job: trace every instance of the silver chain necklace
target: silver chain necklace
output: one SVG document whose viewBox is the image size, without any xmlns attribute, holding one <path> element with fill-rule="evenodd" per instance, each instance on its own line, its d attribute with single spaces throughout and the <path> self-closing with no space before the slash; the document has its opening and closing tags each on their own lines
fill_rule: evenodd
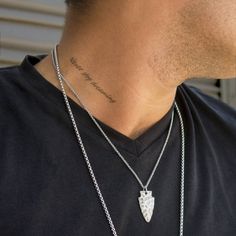
<svg viewBox="0 0 236 236">
<path fill-rule="evenodd" d="M 150 175 L 148 179 L 146 184 L 144 185 L 136 173 L 121 154 L 114 145 L 102 129 L 101 127 L 91 113 L 87 108 L 81 101 L 80 97 L 67 80 L 63 76 L 60 71 L 58 60 L 57 51 L 57 44 L 52 52 L 52 59 L 57 75 L 61 88 L 67 109 L 70 116 L 77 139 L 80 146 L 86 163 L 95 188 L 103 208 L 109 224 L 113 235 L 116 236 L 117 234 L 109 212 L 100 189 L 95 176 L 86 151 L 80 134 L 75 121 L 74 116 L 67 97 L 63 83 L 64 81 L 79 101 L 82 106 L 85 110 L 108 142 L 134 176 L 142 188 L 143 189 L 140 193 L 140 197 L 138 199 L 142 214 L 146 222 L 150 222 L 153 213 L 154 205 L 154 197 L 152 197 L 152 191 L 147 190 L 149 184 L 156 170 L 164 151 L 168 141 L 173 126 L 174 110 L 172 112 L 171 121 L 169 127 L 167 136 L 158 158 Z M 185 150 L 185 145 L 184 126 L 182 116 L 178 107 L 176 101 L 174 104 L 180 121 L 182 142 L 181 155 L 181 180 L 180 203 L 180 213 L 179 236 L 183 236 L 184 210 L 184 172 Z"/>
</svg>

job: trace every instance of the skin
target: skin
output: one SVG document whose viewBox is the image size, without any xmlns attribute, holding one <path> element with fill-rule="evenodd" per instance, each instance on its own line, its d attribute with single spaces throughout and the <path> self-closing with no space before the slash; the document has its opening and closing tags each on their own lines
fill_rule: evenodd
<svg viewBox="0 0 236 236">
<path fill-rule="evenodd" d="M 177 86 L 192 77 L 202 77 L 228 79 L 236 77 L 236 0 L 230 0 L 144 0 L 122 0 L 118 1 L 112 0 L 96 1 L 85 11 L 81 12 L 73 6 L 68 8 L 65 27 L 58 49 L 59 61 L 62 73 L 78 92 L 83 102 L 96 118 L 131 139 L 135 139 L 142 134 L 155 123 L 159 121 L 169 110 L 175 99 Z M 52 65 L 50 55 L 39 63 L 35 67 L 47 80 L 60 89 L 56 75 Z M 79 104 L 68 88 L 66 87 L 67 94 Z"/>
</svg>

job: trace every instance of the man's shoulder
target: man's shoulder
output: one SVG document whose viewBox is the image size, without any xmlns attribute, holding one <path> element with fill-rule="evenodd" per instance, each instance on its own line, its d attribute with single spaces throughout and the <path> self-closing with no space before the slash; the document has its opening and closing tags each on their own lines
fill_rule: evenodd
<svg viewBox="0 0 236 236">
<path fill-rule="evenodd" d="M 198 88 L 194 86 L 185 84 L 183 84 L 182 87 L 185 94 L 189 103 L 189 105 L 192 109 L 192 114 L 201 117 L 203 122 L 208 122 L 220 124 L 221 123 L 229 126 L 234 129 L 235 135 L 236 137 L 236 109 L 223 101 L 212 96 L 207 94 Z"/>
<path fill-rule="evenodd" d="M 20 66 L 19 65 L 16 65 L 12 66 L 4 67 L 0 68 L 0 87 L 1 93 L 5 90 L 6 92 L 6 90 L 14 87 L 21 76 Z"/>
<path fill-rule="evenodd" d="M 14 65 L 16 66 L 12 66 L 0 68 L 0 112 L 4 112 L 5 114 L 10 111 L 12 107 L 16 107 L 18 103 L 24 95 L 25 91 L 26 85 L 24 77 L 24 73 L 21 70 L 19 65 Z"/>
</svg>

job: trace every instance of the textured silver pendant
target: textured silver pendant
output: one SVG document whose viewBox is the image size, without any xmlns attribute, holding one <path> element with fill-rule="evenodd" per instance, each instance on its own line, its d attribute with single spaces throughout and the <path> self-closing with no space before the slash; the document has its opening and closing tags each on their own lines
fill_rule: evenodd
<svg viewBox="0 0 236 236">
<path fill-rule="evenodd" d="M 146 222 L 150 222 L 151 219 L 153 214 L 154 205 L 155 199 L 152 195 L 152 191 L 140 191 L 140 197 L 138 199 L 141 210 L 141 211 Z"/>
</svg>

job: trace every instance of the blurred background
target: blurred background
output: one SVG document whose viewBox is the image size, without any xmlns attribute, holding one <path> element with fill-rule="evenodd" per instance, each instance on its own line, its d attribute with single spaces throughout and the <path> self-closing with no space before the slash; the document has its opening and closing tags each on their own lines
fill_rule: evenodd
<svg viewBox="0 0 236 236">
<path fill-rule="evenodd" d="M 0 0 L 0 67 L 4 67 L 20 63 L 27 54 L 34 55 L 48 53 L 61 36 L 64 21 L 65 5 L 63 0 Z M 236 73 L 235 78 L 228 80 L 221 80 L 217 79 L 213 80 L 201 79 L 188 80 L 187 83 L 197 87 L 204 91 L 206 93 L 218 99 L 219 99 L 233 107 L 236 108 Z M 235 63 L 235 69 L 236 67 L 236 61 Z"/>
</svg>

